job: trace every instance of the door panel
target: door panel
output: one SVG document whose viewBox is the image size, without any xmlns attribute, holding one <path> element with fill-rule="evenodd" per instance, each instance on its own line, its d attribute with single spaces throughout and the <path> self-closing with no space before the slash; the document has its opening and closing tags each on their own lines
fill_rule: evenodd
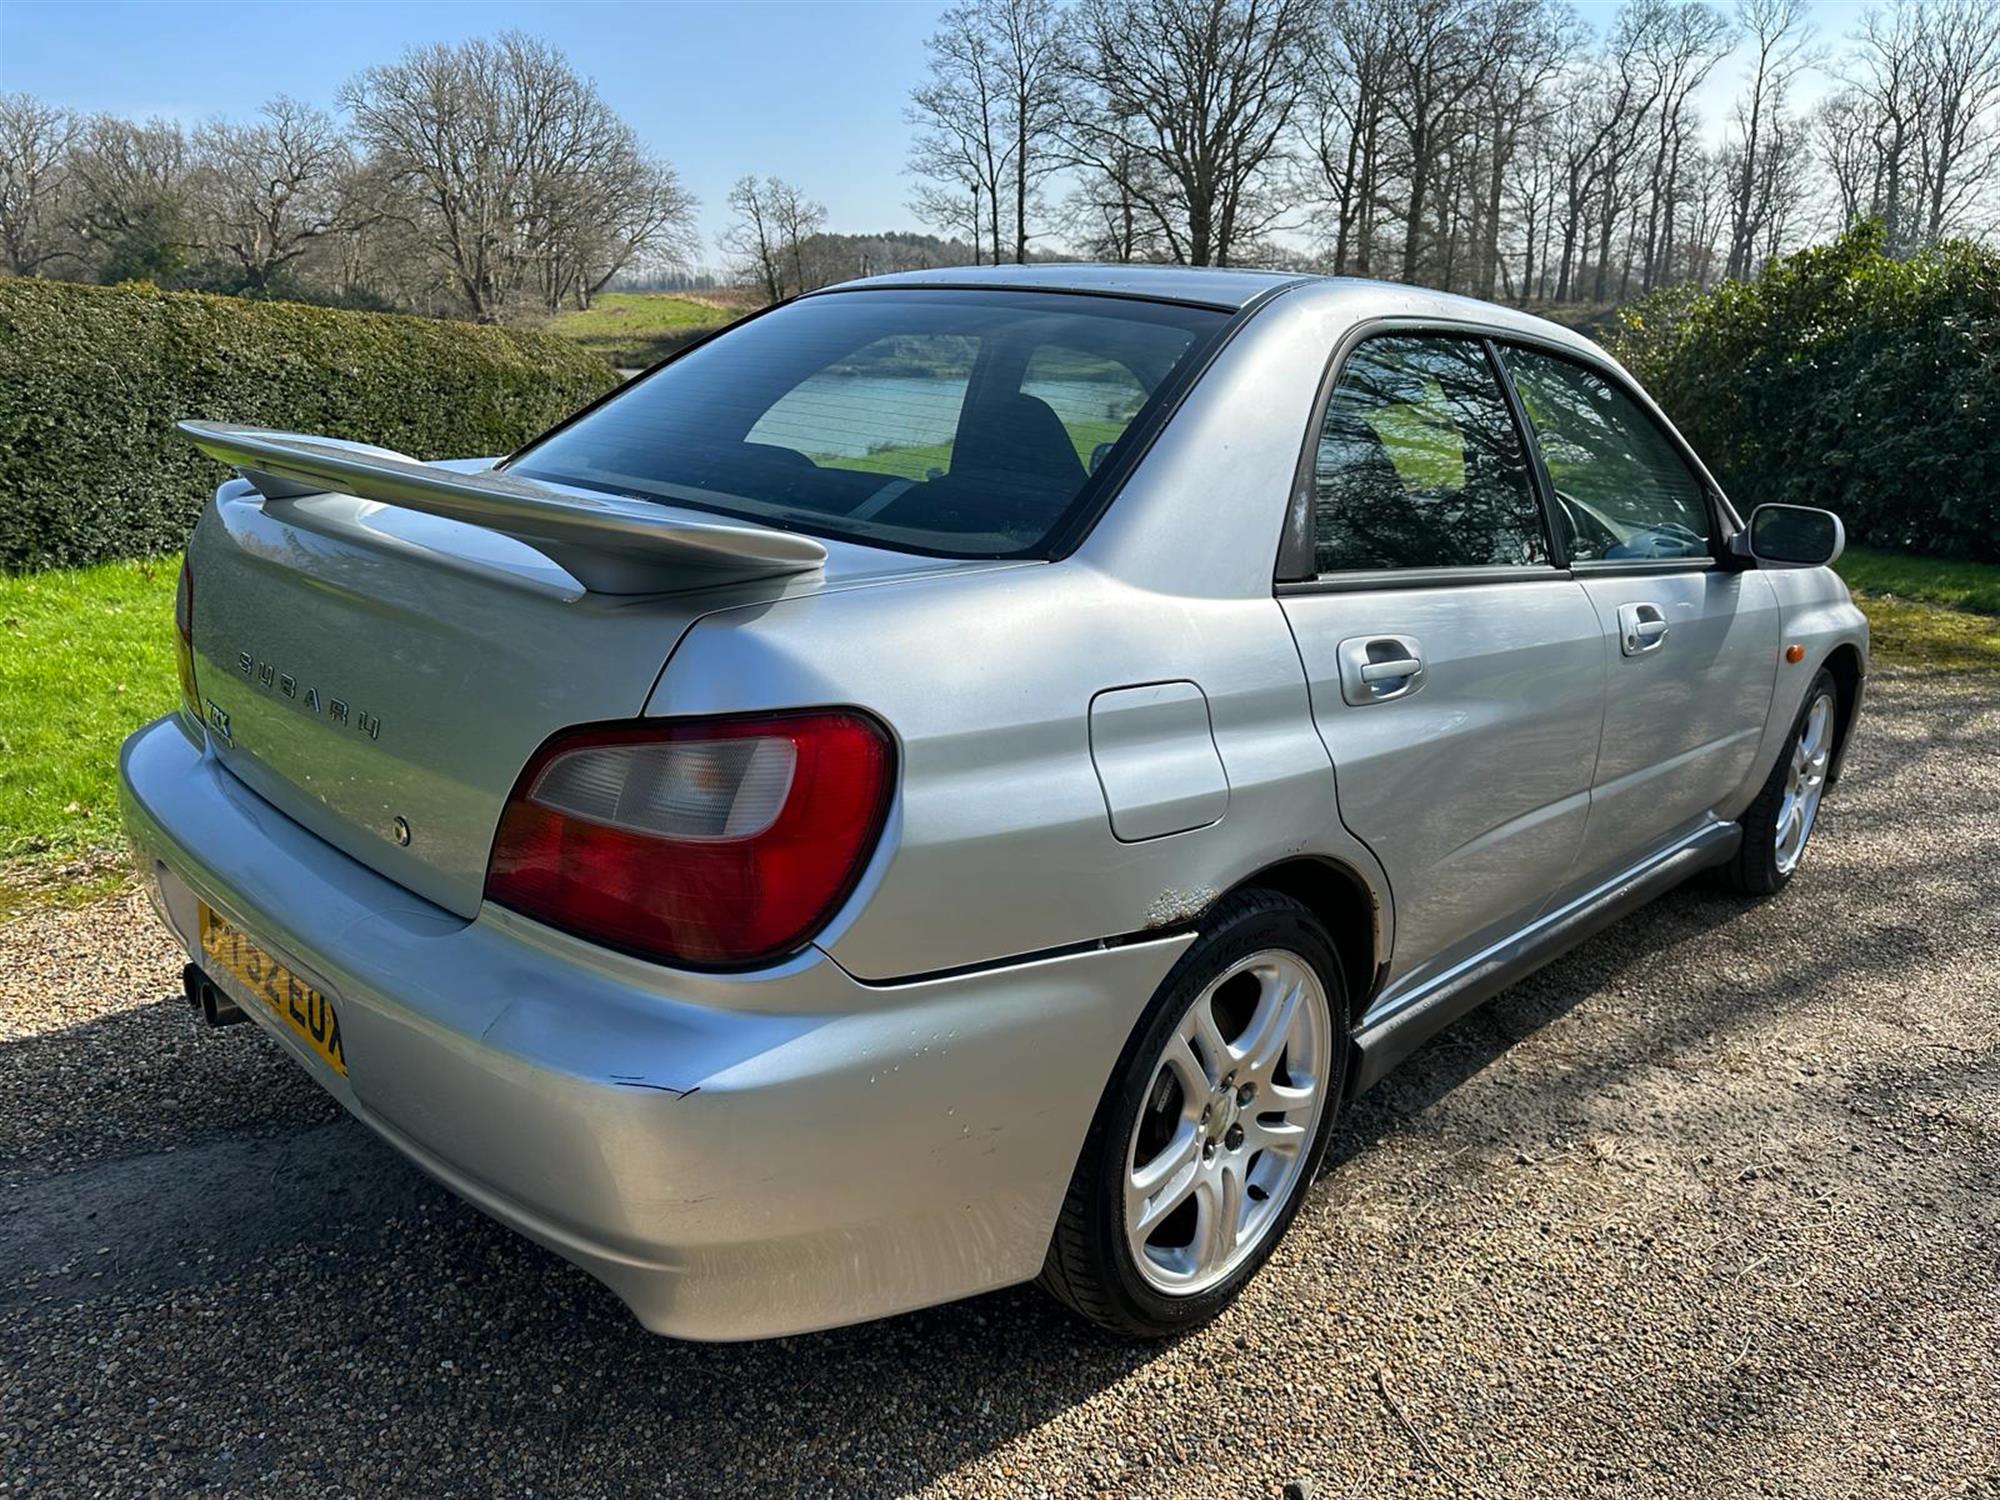
<svg viewBox="0 0 2000 1500">
<path fill-rule="evenodd" d="M 1773 591 L 1760 573 L 1706 570 L 1692 573 L 1579 578 L 1605 633 L 1607 673 L 1603 738 L 1578 876 L 1582 884 L 1609 875 L 1708 820 L 1748 775 L 1769 708 L 1778 663 L 1780 624 Z M 1634 606 L 1653 608 L 1666 628 L 1631 651 L 1627 618 Z"/>
<path fill-rule="evenodd" d="M 1493 584 L 1289 594 L 1282 599 L 1309 679 L 1314 718 L 1334 764 L 1337 801 L 1343 823 L 1374 851 L 1390 879 L 1397 917 L 1390 983 L 1418 978 L 1465 957 L 1527 920 L 1567 881 L 1584 834 L 1603 713 L 1605 642 L 1598 618 L 1580 584 L 1551 572 L 1548 577 Z M 1371 658 L 1388 671 L 1363 685 L 1358 667 Z M 1421 671 L 1407 672 L 1412 649 Z"/>
<path fill-rule="evenodd" d="M 1550 484 L 1562 550 L 1594 607 L 1605 637 L 1607 672 L 1604 730 L 1577 877 L 1585 886 L 1606 879 L 1708 820 L 1747 776 L 1767 716 L 1776 670 L 1780 624 L 1769 582 L 1754 572 L 1729 572 L 1710 565 L 1719 532 L 1712 496 L 1671 433 L 1612 373 L 1537 349 L 1504 345 L 1501 358 L 1520 400 Z"/>
</svg>

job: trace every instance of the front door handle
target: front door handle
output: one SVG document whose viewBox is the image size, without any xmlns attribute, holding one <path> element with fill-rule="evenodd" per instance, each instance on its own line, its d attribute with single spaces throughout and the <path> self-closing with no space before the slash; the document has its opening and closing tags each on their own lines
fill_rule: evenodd
<svg viewBox="0 0 2000 1500">
<path fill-rule="evenodd" d="M 1362 706 L 1389 701 L 1417 691 L 1425 681 L 1425 667 L 1420 645 L 1414 638 L 1403 636 L 1366 636 L 1344 639 L 1336 648 L 1343 701 L 1352 706 Z"/>
<path fill-rule="evenodd" d="M 1360 668 L 1361 681 L 1370 684 L 1385 683 L 1391 680 L 1413 678 L 1422 671 L 1421 661 L 1411 657 L 1397 659 L 1367 662 Z"/>
<path fill-rule="evenodd" d="M 1622 653 L 1627 657 L 1642 655 L 1658 649 L 1665 644 L 1669 634 L 1669 626 L 1663 610 L 1656 604 L 1639 602 L 1619 605 L 1618 618 Z"/>
</svg>

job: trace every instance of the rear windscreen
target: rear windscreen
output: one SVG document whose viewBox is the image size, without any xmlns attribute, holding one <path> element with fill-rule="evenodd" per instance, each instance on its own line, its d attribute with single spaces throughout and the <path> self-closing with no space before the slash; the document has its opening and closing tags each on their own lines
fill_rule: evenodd
<svg viewBox="0 0 2000 1500">
<path fill-rule="evenodd" d="M 1198 348 L 1219 332 L 1229 315 L 1210 309 L 1070 294 L 933 290 L 849 292 L 811 297 L 746 322 L 672 361 L 517 456 L 507 467 L 514 474 L 720 512 L 746 520 L 887 546 L 953 556 L 1036 556 L 1091 499 L 1092 483 Z"/>
</svg>

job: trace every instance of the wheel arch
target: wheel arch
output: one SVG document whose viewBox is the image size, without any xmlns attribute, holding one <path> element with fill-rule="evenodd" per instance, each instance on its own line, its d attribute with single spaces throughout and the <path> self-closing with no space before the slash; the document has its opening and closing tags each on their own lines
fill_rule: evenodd
<svg viewBox="0 0 2000 1500">
<path fill-rule="evenodd" d="M 1821 665 L 1833 675 L 1838 691 L 1835 721 L 1835 746 L 1827 780 L 1829 787 L 1839 780 L 1852 727 L 1859 709 L 1862 685 L 1866 669 L 1860 650 L 1850 641 L 1835 646 Z"/>
<path fill-rule="evenodd" d="M 1358 1017 L 1375 991 L 1388 957 L 1383 937 L 1384 914 L 1374 890 L 1360 872 L 1330 857 L 1297 856 L 1267 867 L 1246 878 L 1220 896 L 1210 909 L 1237 893 L 1254 888 L 1271 890 L 1300 902 L 1326 927 L 1341 961 L 1350 1021 Z"/>
</svg>

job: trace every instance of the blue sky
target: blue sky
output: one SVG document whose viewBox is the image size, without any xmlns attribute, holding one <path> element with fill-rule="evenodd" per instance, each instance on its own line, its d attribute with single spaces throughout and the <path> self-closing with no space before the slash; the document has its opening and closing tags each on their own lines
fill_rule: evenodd
<svg viewBox="0 0 2000 1500">
<path fill-rule="evenodd" d="M 672 161 L 701 201 L 706 260 L 716 260 L 713 239 L 729 219 L 723 198 L 734 179 L 747 172 L 785 176 L 828 205 L 830 227 L 847 233 L 915 226 L 907 201 L 905 100 L 923 68 L 923 45 L 945 0 L 826 0 L 822 3 L 639 3 L 635 0 L 559 4 L 387 3 L 383 0 L 198 4 L 198 0 L 0 0 L 0 91 L 24 90 L 80 110 L 170 116 L 191 124 L 214 115 L 245 117 L 280 91 L 328 108 L 347 78 L 416 44 L 520 28 L 558 45 L 654 149 Z M 1835 43 L 1856 25 L 1860 0 L 1818 0 L 1812 8 L 1824 39 Z M 1716 128 L 1741 75 L 1740 58 L 1720 67 L 1703 103 Z M 1579 8 L 1600 26 L 1615 6 L 1584 2 Z"/>
<path fill-rule="evenodd" d="M 732 181 L 748 172 L 792 179 L 828 205 L 832 228 L 852 232 L 913 226 L 907 209 L 905 100 L 923 67 L 923 42 L 943 5 L 927 0 L 899 3 L 648 4 L 360 3 L 220 3 L 0 0 L 0 91 L 24 90 L 81 110 L 176 117 L 189 124 L 214 115 L 247 116 L 270 94 L 285 93 L 328 108 L 341 84 L 370 64 L 392 60 L 409 46 L 519 28 L 545 38 L 560 48 L 700 197 L 708 245 L 729 217 L 722 202 Z"/>
</svg>

